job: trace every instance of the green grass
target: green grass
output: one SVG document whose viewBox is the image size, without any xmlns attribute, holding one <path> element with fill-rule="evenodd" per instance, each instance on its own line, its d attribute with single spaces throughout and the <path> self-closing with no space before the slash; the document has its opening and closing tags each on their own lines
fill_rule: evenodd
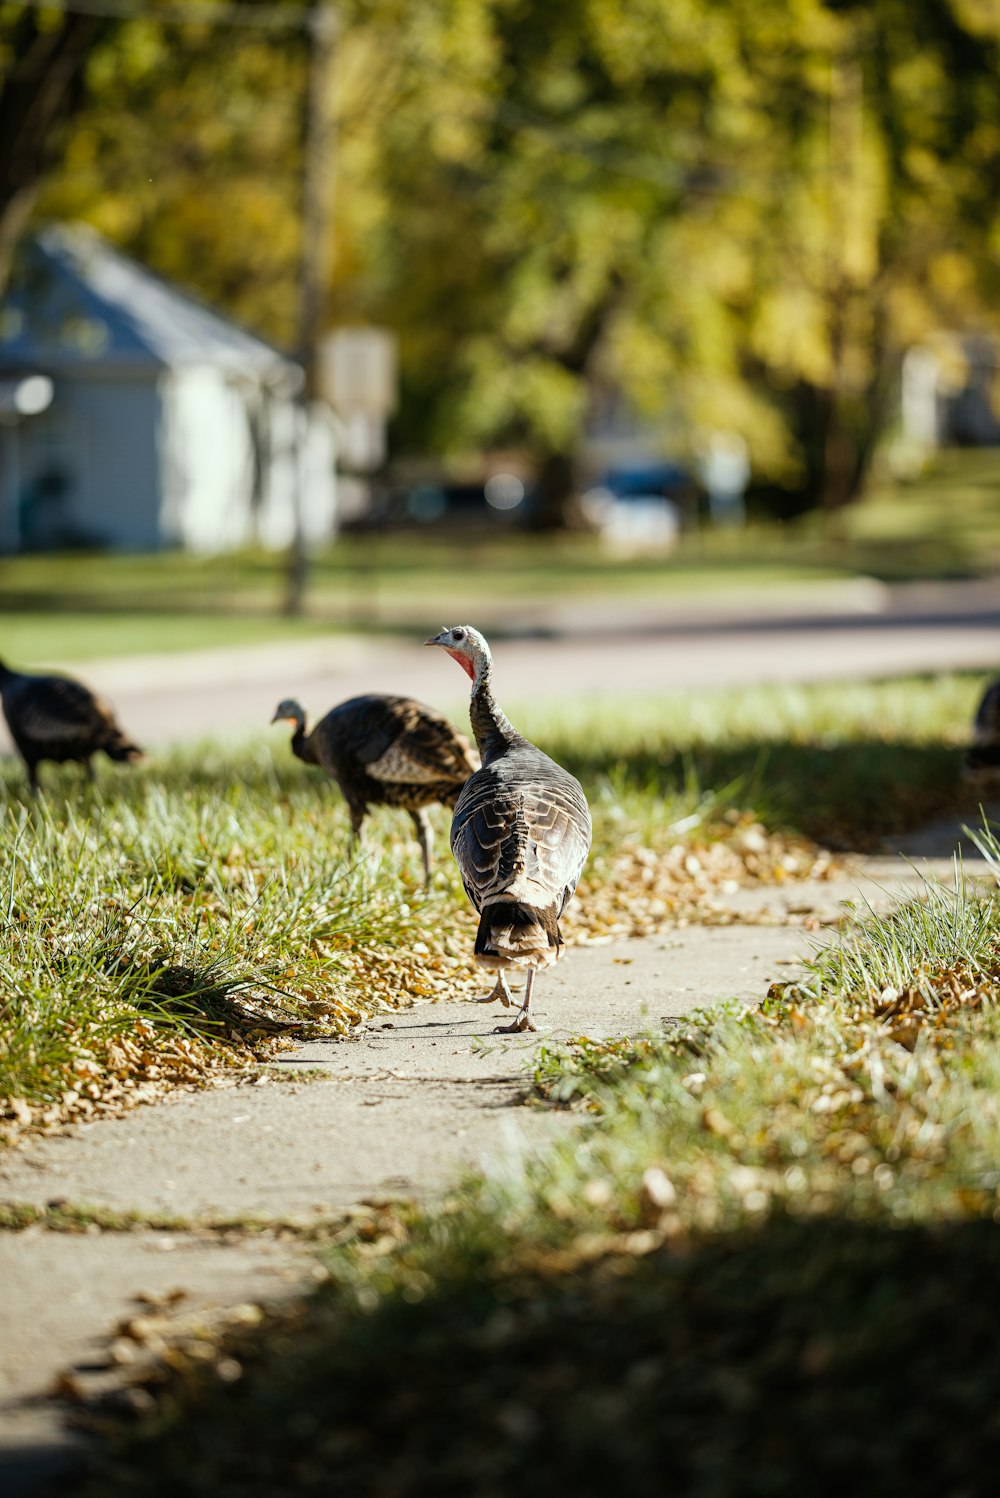
<svg viewBox="0 0 1000 1498">
<path fill-rule="evenodd" d="M 228 557 L 86 555 L 0 558 L 0 653 L 19 663 L 35 665 L 113 655 L 308 638 L 329 629 L 374 628 L 420 633 L 439 621 L 444 598 L 452 614 L 474 616 L 497 635 L 523 612 L 546 602 L 680 604 L 693 600 L 771 602 L 783 592 L 865 576 L 885 579 L 990 575 L 1000 567 L 1000 452 L 980 451 L 943 453 L 926 475 L 907 485 L 876 483 L 867 499 L 845 514 L 843 538 L 832 544 L 816 515 L 783 527 L 755 523 L 739 534 L 694 532 L 670 556 L 615 557 L 586 535 L 542 538 L 516 534 L 483 535 L 458 529 L 447 537 L 391 533 L 349 537 L 311 559 L 307 619 L 283 619 L 283 558 L 260 552 Z"/>
<path fill-rule="evenodd" d="M 865 554 L 872 556 L 874 571 L 883 576 L 934 575 L 974 575 L 994 572 L 1000 564 L 1000 454 L 995 448 L 943 451 L 924 474 L 910 483 L 876 482 L 865 500 L 850 512 L 847 529 L 848 542 L 863 571 Z"/>
<path fill-rule="evenodd" d="M 92 611 L 0 612 L 4 661 L 22 668 L 41 667 L 96 659 L 277 643 L 328 636 L 329 627 L 317 621 L 202 613 L 148 612 L 112 613 L 96 608 Z"/>
<path fill-rule="evenodd" d="M 431 965 L 407 957 L 440 893 L 426 896 L 417 882 L 416 852 L 404 846 L 387 877 L 379 877 L 379 857 L 348 860 L 345 815 L 326 785 L 287 762 L 276 768 L 267 749 L 237 754 L 203 745 L 137 774 L 107 772 L 97 795 L 81 787 L 72 769 L 50 774 L 50 793 L 35 806 L 21 803 L 21 777 L 12 765 L 4 772 L 11 788 L 0 855 L 0 905 L 5 917 L 0 947 L 0 1098 L 19 1099 L 41 1123 L 91 1112 L 98 1105 L 125 1106 L 174 1082 L 196 1079 L 212 1064 L 244 1064 L 277 1038 L 312 1026 L 339 1032 L 381 1004 L 398 1001 L 401 989 L 430 992 Z"/>
<path fill-rule="evenodd" d="M 839 567 L 764 556 L 668 564 L 654 559 L 618 562 L 605 556 L 590 538 L 431 541 L 423 538 L 348 539 L 312 560 L 306 617 L 291 620 L 279 612 L 283 591 L 280 558 L 260 556 L 206 559 L 182 557 L 32 557 L 0 560 L 0 627 L 4 656 L 23 665 L 322 637 L 326 633 L 360 628 L 423 635 L 439 620 L 444 598 L 453 615 L 474 615 L 500 638 L 522 611 L 553 600 L 592 606 L 595 596 L 606 602 L 652 602 L 716 594 L 752 600 L 820 581 L 836 581 L 852 574 Z"/>
<path fill-rule="evenodd" d="M 86 1493 L 297 1493 L 546 1495 L 555 1490 L 725 1498 L 735 1492 L 787 1495 L 845 1487 L 861 1494 L 983 1492 L 1000 1443 L 994 1395 L 1000 1371 L 1000 1310 L 991 1289 L 1000 1266 L 1000 897 L 967 889 L 927 889 L 926 900 L 867 922 L 754 1012 L 721 1009 L 623 1045 L 566 1047 L 543 1058 L 538 1083 L 545 1096 L 585 1101 L 591 1121 L 543 1156 L 468 1182 L 444 1207 L 393 1211 L 326 1256 L 331 1279 L 311 1297 L 275 1311 L 261 1324 L 176 1350 L 146 1383 L 150 1412 L 138 1430 L 97 1418 L 109 1440 Z M 1000 847 L 986 843 L 1000 875 Z"/>
<path fill-rule="evenodd" d="M 748 809 L 769 829 L 801 834 L 835 847 L 864 848 L 955 806 L 963 796 L 958 773 L 961 746 L 967 743 L 974 711 L 988 678 L 980 673 L 954 674 L 813 685 L 766 685 L 599 703 L 560 704 L 552 709 L 512 705 L 512 719 L 592 788 L 598 800 L 607 797 L 644 830 L 663 821 L 665 800 L 678 786 L 689 785 L 689 815 L 702 803 L 710 821 L 714 796 Z"/>
<path fill-rule="evenodd" d="M 246 1065 L 278 1039 L 312 1026 L 342 1032 L 374 1009 L 469 989 L 472 916 L 446 848 L 447 812 L 436 813 L 441 863 L 430 891 L 422 888 L 418 853 L 406 816 L 385 812 L 371 818 L 365 856 L 349 857 L 347 816 L 335 788 L 263 737 L 251 744 L 194 746 L 138 769 L 102 766 L 97 791 L 84 787 L 76 767 L 44 767 L 47 794 L 36 805 L 25 802 L 23 771 L 14 761 L 0 767 L 8 798 L 0 816 L 0 1099 L 6 1099 L 8 1127 L 122 1108 L 220 1065 Z M 958 676 L 870 684 L 769 689 L 625 704 L 612 716 L 597 707 L 527 713 L 518 722 L 581 777 L 594 810 L 595 848 L 567 924 L 571 934 L 611 935 L 658 930 L 675 918 L 701 919 L 706 901 L 726 880 L 783 879 L 809 872 L 815 854 L 802 838 L 859 846 L 947 809 L 958 800 L 958 751 L 982 678 Z M 685 856 L 697 852 L 695 875 Z"/>
</svg>

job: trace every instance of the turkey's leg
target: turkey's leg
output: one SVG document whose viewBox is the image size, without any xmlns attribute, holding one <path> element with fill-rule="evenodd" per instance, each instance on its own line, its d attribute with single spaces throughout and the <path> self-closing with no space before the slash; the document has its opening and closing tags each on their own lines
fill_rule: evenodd
<svg viewBox="0 0 1000 1498">
<path fill-rule="evenodd" d="M 516 1033 L 527 1030 L 536 1031 L 537 1027 L 530 1013 L 530 1007 L 536 969 L 529 968 L 527 975 L 524 1001 L 513 1021 L 508 1025 L 496 1027 L 494 1033 Z"/>
<path fill-rule="evenodd" d="M 429 884 L 431 875 L 433 834 L 429 819 L 426 810 L 421 809 L 411 812 L 423 858 L 425 880 L 425 884 Z"/>
<path fill-rule="evenodd" d="M 512 1000 L 512 995 L 506 979 L 505 971 L 501 969 L 498 973 L 496 982 L 492 991 L 488 995 L 473 1001 L 482 1004 L 487 1004 L 498 1000 L 506 1007 L 510 1007 Z"/>
<path fill-rule="evenodd" d="M 362 839 L 362 826 L 367 808 L 359 809 L 355 806 L 349 806 L 351 825 L 351 841 L 350 848 L 352 855 L 358 852 Z"/>
</svg>

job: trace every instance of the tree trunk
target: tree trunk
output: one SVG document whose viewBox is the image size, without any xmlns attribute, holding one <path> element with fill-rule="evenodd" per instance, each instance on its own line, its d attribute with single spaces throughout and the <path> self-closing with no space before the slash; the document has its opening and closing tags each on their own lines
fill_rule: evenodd
<svg viewBox="0 0 1000 1498">
<path fill-rule="evenodd" d="M 85 93 L 85 69 L 94 47 L 115 23 L 93 15 L 66 13 L 57 25 L 41 27 L 37 14 L 26 10 L 6 40 L 15 60 L 0 86 L 0 296 L 6 287 L 14 250 L 32 209 L 39 183 L 56 155 L 59 130 L 79 108 Z"/>
<path fill-rule="evenodd" d="M 539 533 L 578 528 L 583 524 L 577 491 L 575 459 L 569 452 L 547 454 L 541 460 L 535 483 L 535 495 L 529 522 L 531 529 Z"/>
<path fill-rule="evenodd" d="M 529 521 L 530 529 L 541 532 L 586 528 L 586 522 L 579 501 L 577 477 L 577 447 L 570 442 L 562 451 L 543 450 L 540 454 L 535 486 L 535 500 Z M 584 314 L 570 339 L 555 346 L 544 345 L 541 352 L 578 380 L 584 380 L 611 318 L 620 301 L 624 289 L 616 273 L 610 279 L 602 294 Z"/>
</svg>

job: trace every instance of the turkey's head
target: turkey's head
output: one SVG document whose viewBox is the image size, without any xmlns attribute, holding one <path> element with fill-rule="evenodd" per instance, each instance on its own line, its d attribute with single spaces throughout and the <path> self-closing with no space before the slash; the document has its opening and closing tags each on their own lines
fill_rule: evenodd
<svg viewBox="0 0 1000 1498">
<path fill-rule="evenodd" d="M 305 712 L 298 702 L 293 699 L 284 699 L 277 707 L 271 720 L 271 724 L 283 721 L 289 721 L 295 724 L 297 728 L 304 728 L 305 722 Z"/>
<path fill-rule="evenodd" d="M 441 647 L 459 663 L 477 687 L 491 663 L 491 655 L 486 641 L 482 634 L 473 627 L 466 626 L 446 627 L 436 636 L 426 641 L 425 645 Z"/>
</svg>

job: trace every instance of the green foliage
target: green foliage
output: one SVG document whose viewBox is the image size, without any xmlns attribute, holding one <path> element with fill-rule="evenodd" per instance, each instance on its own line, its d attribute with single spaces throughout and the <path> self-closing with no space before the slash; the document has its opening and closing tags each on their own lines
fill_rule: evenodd
<svg viewBox="0 0 1000 1498">
<path fill-rule="evenodd" d="M 747 436 L 758 476 L 840 504 L 855 495 L 890 420 L 900 353 L 940 329 L 993 326 L 997 179 L 1000 168 L 999 26 L 992 9 L 940 0 L 880 0 L 867 7 L 786 0 L 762 8 L 751 0 L 549 3 L 543 13 L 510 0 L 358 0 L 344 8 L 337 67 L 336 259 L 330 273 L 334 319 L 384 321 L 400 333 L 405 396 L 396 434 L 402 447 L 459 454 L 486 444 L 521 443 L 538 456 L 575 451 L 586 411 L 625 396 L 674 452 L 696 449 L 701 433 L 727 427 Z M 113 29 L 89 66 L 90 107 L 78 119 L 44 211 L 86 217 L 161 270 L 195 286 L 280 342 L 293 334 L 304 57 L 302 33 L 169 25 L 143 18 Z"/>
</svg>

